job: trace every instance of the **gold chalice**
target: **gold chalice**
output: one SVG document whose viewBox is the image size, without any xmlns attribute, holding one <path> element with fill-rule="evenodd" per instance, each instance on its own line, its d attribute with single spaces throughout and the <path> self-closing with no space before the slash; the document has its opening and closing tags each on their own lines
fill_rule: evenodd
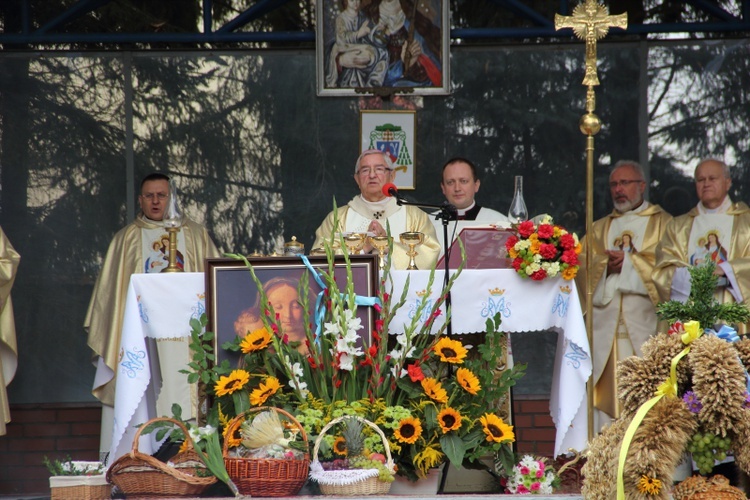
<svg viewBox="0 0 750 500">
<path fill-rule="evenodd" d="M 363 248 L 365 243 L 366 233 L 361 233 L 351 232 L 343 235 L 344 242 L 348 250 L 349 255 L 359 254 Z"/>
<path fill-rule="evenodd" d="M 424 240 L 424 234 L 420 232 L 404 232 L 399 235 L 401 243 L 409 246 L 409 250 L 406 254 L 410 257 L 410 261 L 407 270 L 416 270 L 418 269 L 416 265 L 415 258 L 418 254 L 415 249 L 416 246 L 422 244 Z"/>
<path fill-rule="evenodd" d="M 375 248 L 377 249 L 379 257 L 379 268 L 384 270 L 385 264 L 385 254 L 389 247 L 391 238 L 387 236 L 369 236 L 368 239 L 369 243 Z"/>
</svg>

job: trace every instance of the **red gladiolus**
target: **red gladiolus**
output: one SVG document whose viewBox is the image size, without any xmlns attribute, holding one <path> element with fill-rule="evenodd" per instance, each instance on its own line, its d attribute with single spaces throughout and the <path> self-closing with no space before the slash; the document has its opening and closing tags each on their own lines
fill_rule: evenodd
<svg viewBox="0 0 750 500">
<path fill-rule="evenodd" d="M 371 345 L 368 350 L 369 350 L 369 354 L 371 357 L 375 357 L 377 355 L 378 351 L 378 350 L 377 346 L 373 345 Z"/>
<path fill-rule="evenodd" d="M 376 302 L 373 306 L 373 308 L 377 311 L 375 312 L 381 313 L 382 309 L 381 305 L 377 303 Z"/>
<path fill-rule="evenodd" d="M 336 380 L 335 383 L 335 388 L 339 388 L 341 386 L 342 382 L 342 380 Z"/>
<path fill-rule="evenodd" d="M 554 233 L 554 228 L 552 225 L 548 224 L 540 224 L 540 225 L 537 230 L 537 232 L 540 238 L 548 239 L 552 237 Z"/>
<path fill-rule="evenodd" d="M 308 363 L 312 369 L 316 369 L 318 366 L 317 364 L 312 356 L 308 356 L 307 361 L 308 359 Z"/>
<path fill-rule="evenodd" d="M 412 382 L 417 382 L 423 380 L 425 376 L 420 366 L 415 363 L 407 366 L 407 372 Z"/>
<path fill-rule="evenodd" d="M 372 364 L 372 358 L 366 358 L 359 363 L 360 367 L 369 366 L 373 365 Z"/>
<path fill-rule="evenodd" d="M 284 334 L 282 337 L 282 340 L 283 344 L 287 345 L 289 342 L 289 338 L 288 334 Z"/>
<path fill-rule="evenodd" d="M 528 220 L 521 222 L 518 226 L 518 232 L 521 237 L 528 238 L 534 231 L 534 223 Z"/>
</svg>

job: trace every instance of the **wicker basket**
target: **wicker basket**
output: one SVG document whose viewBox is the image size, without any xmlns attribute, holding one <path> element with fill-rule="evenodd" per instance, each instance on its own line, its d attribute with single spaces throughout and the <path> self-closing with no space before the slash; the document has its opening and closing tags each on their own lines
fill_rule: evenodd
<svg viewBox="0 0 750 500">
<path fill-rule="evenodd" d="M 108 483 L 104 474 L 89 476 L 50 476 L 51 500 L 105 500 L 111 498 L 111 485 Z"/>
<path fill-rule="evenodd" d="M 303 459 L 287 459 L 228 457 L 228 440 L 225 438 L 223 446 L 224 461 L 228 474 L 241 494 L 259 497 L 279 497 L 296 495 L 305 483 L 308 477 L 310 460 L 309 452 L 305 451 Z M 241 425 L 251 413 L 267 410 L 274 411 L 284 416 L 299 429 L 307 451 L 308 445 L 308 438 L 302 425 L 289 413 L 279 408 L 271 407 L 252 408 L 237 416 L 227 425 L 226 436 L 234 435 L 239 429 Z"/>
<path fill-rule="evenodd" d="M 154 418 L 142 425 L 136 433 L 130 453 L 120 457 L 112 463 L 106 474 L 107 481 L 115 486 L 126 496 L 170 497 L 183 496 L 199 496 L 205 489 L 217 482 L 193 448 L 193 443 L 185 426 L 179 421 L 168 418 Z M 138 444 L 142 431 L 157 421 L 170 422 L 182 428 L 188 448 L 171 458 L 168 464 L 138 451 Z"/>
<path fill-rule="evenodd" d="M 350 496 L 373 495 L 387 495 L 393 482 L 380 481 L 378 469 L 365 469 L 335 470 L 329 471 L 323 470 L 322 466 L 318 460 L 318 453 L 321 441 L 328 430 L 336 424 L 348 418 L 354 418 L 369 426 L 377 432 L 383 443 L 386 454 L 386 466 L 391 473 L 395 473 L 395 467 L 390 450 L 389 444 L 386 437 L 377 425 L 359 416 L 343 416 L 333 420 L 324 427 L 316 440 L 313 452 L 313 461 L 311 465 L 311 478 L 319 483 L 321 492 L 325 495 L 343 495 Z"/>
<path fill-rule="evenodd" d="M 739 489 L 730 485 L 729 479 L 722 475 L 718 474 L 707 478 L 700 476 L 693 476 L 686 479 L 674 487 L 672 494 L 675 500 L 743 500 L 747 498 L 745 494 Z"/>
</svg>

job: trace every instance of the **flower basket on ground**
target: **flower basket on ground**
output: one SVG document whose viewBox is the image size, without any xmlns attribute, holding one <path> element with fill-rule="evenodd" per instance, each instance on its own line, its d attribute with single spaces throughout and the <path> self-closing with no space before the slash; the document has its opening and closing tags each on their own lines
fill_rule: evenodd
<svg viewBox="0 0 750 500">
<path fill-rule="evenodd" d="M 51 460 L 45 457 L 43 462 L 51 474 L 50 480 L 51 498 L 55 500 L 92 500 L 109 499 L 111 495 L 111 485 L 107 482 L 104 472 L 104 463 L 97 461 L 74 461 L 68 456 L 66 460 Z"/>
<path fill-rule="evenodd" d="M 260 407 L 247 410 L 233 419 L 226 427 L 223 448 L 224 461 L 228 474 L 241 494 L 259 497 L 279 497 L 296 495 L 307 480 L 309 469 L 309 444 L 304 428 L 292 415 L 282 409 L 270 407 Z"/>
<path fill-rule="evenodd" d="M 387 494 L 394 479 L 395 467 L 386 437 L 378 426 L 366 419 L 355 416 L 343 416 L 330 421 L 321 431 L 315 443 L 310 471 L 310 478 L 318 483 L 322 494 L 355 496 L 370 495 L 383 495 Z M 319 451 L 327 432 L 340 423 L 344 424 L 343 434 L 337 444 L 344 447 L 346 458 L 323 463 L 319 462 Z M 386 455 L 371 453 L 364 448 L 364 425 L 368 426 L 381 441 Z"/>
<path fill-rule="evenodd" d="M 143 424 L 135 434 L 132 449 L 129 453 L 120 457 L 111 464 L 106 474 L 107 481 L 115 486 L 124 496 L 170 496 L 174 497 L 185 496 L 200 496 L 205 490 L 216 482 L 217 478 L 213 476 L 194 449 L 192 440 L 184 424 L 178 420 L 167 418 L 154 418 Z M 141 434 L 147 430 L 153 430 L 152 425 L 174 424 L 183 432 L 184 444 L 180 451 L 166 463 L 139 451 L 138 445 Z"/>
</svg>

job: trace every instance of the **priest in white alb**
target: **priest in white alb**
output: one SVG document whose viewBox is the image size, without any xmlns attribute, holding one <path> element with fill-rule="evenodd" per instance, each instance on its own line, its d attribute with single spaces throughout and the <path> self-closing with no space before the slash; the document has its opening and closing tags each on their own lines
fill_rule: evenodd
<svg viewBox="0 0 750 500">
<path fill-rule="evenodd" d="M 427 213 L 414 206 L 407 205 L 399 206 L 395 197 L 386 196 L 383 192 L 383 187 L 395 180 L 395 173 L 392 161 L 386 153 L 376 149 L 371 149 L 363 152 L 356 162 L 354 178 L 360 190 L 360 194 L 356 196 L 347 204 L 328 214 L 316 232 L 316 237 L 313 248 L 319 248 L 332 238 L 336 247 L 339 234 L 352 232 L 368 234 L 372 236 L 385 236 L 389 224 L 393 243 L 392 268 L 397 269 L 405 269 L 409 266 L 408 246 L 399 242 L 399 235 L 404 232 L 420 232 L 424 234 L 424 242 L 416 247 L 417 254 L 415 261 L 418 269 L 429 270 L 435 265 L 440 249 L 433 226 Z M 378 252 L 367 241 L 362 250 L 366 253 Z M 338 226 L 334 226 L 336 219 Z"/>
<path fill-rule="evenodd" d="M 581 264 L 576 280 L 582 304 L 585 300 L 586 280 L 590 278 L 593 290 L 593 341 L 594 427 L 597 431 L 612 419 L 619 416 L 615 370 L 617 362 L 632 355 L 641 355 L 641 346 L 648 338 L 656 333 L 658 321 L 654 310 L 659 298 L 651 276 L 655 261 L 655 249 L 671 216 L 658 205 L 650 203 L 644 199 L 646 184 L 642 167 L 634 161 L 623 160 L 615 164 L 610 174 L 609 183 L 614 209 L 609 215 L 594 222 L 591 235 L 586 235 L 582 241 Z M 591 256 L 588 277 L 586 271 L 586 254 L 588 245 Z"/>
</svg>

